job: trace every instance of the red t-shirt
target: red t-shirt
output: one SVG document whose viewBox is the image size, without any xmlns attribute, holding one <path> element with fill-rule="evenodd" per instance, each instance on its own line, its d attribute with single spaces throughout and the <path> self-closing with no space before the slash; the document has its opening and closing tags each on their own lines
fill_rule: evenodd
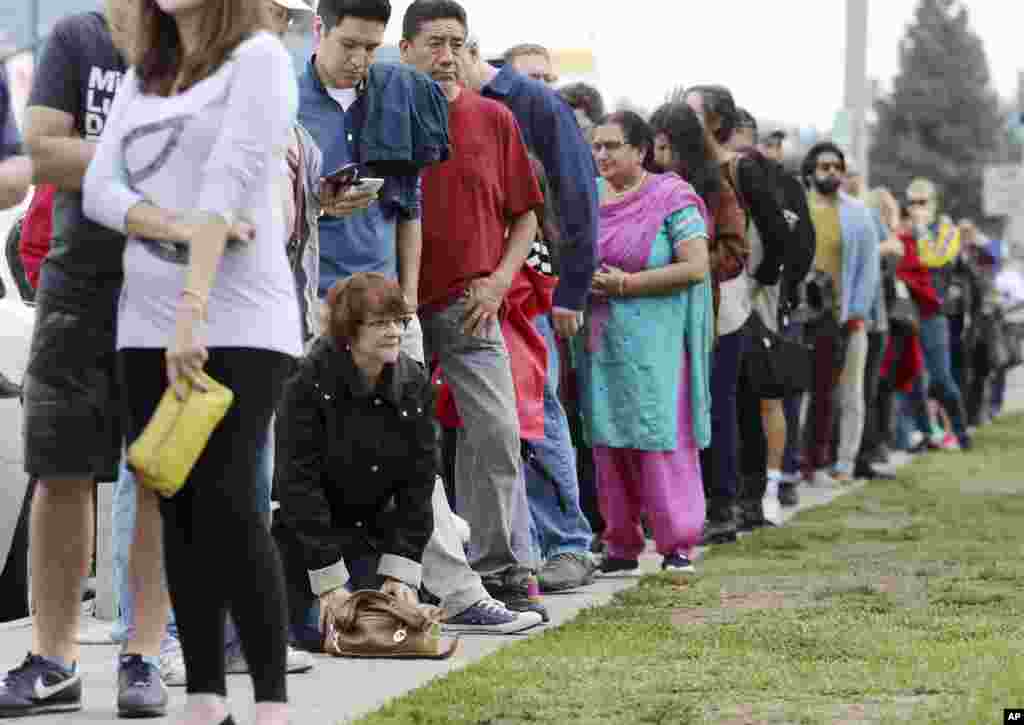
<svg viewBox="0 0 1024 725">
<path fill-rule="evenodd" d="M 457 100 L 449 105 L 449 131 L 453 153 L 448 161 L 428 168 L 422 175 L 422 210 L 423 244 L 418 302 L 423 305 L 440 302 L 464 287 L 474 279 L 494 273 L 504 255 L 508 225 L 516 218 L 542 205 L 543 199 L 515 118 L 505 106 L 463 88 Z"/>
</svg>

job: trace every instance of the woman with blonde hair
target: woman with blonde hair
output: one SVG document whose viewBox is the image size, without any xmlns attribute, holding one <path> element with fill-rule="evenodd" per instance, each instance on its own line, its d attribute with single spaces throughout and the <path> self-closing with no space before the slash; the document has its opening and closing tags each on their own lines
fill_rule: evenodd
<svg viewBox="0 0 1024 725">
<path fill-rule="evenodd" d="M 227 708 L 223 637 L 226 613 L 232 612 L 254 682 L 256 724 L 277 725 L 288 722 L 285 676 L 287 639 L 285 588 L 280 557 L 258 508 L 256 461 L 285 377 L 302 350 L 296 292 L 283 241 L 286 237 L 277 184 L 297 106 L 297 87 L 289 55 L 277 38 L 264 30 L 263 0 L 142 0 L 134 66 L 124 77 L 84 184 L 84 211 L 91 219 L 127 235 L 117 334 L 125 395 L 129 443 L 140 435 L 169 385 L 181 397 L 191 385 L 201 387 L 202 370 L 234 392 L 234 402 L 177 495 L 161 501 L 167 580 L 183 645 L 188 697 L 181 724 L 204 725 L 233 722 Z"/>
<path fill-rule="evenodd" d="M 933 394 L 942 405 L 950 419 L 961 449 L 970 449 L 971 443 L 961 391 L 953 375 L 951 334 L 949 316 L 958 314 L 962 299 L 954 282 L 954 270 L 961 251 L 961 236 L 959 228 L 947 217 L 939 215 L 938 190 L 932 181 L 917 177 L 907 188 L 907 201 L 914 227 L 913 235 L 921 261 L 928 270 L 940 304 L 938 313 L 928 316 L 921 315 L 920 335 Z"/>
</svg>

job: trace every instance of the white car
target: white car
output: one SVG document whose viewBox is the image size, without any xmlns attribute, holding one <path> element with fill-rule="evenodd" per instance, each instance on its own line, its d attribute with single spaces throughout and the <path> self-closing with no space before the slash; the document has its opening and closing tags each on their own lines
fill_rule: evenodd
<svg viewBox="0 0 1024 725">
<path fill-rule="evenodd" d="M 0 570 L 6 563 L 28 481 L 23 467 L 22 412 L 19 399 L 0 399 Z M 26 367 L 34 319 L 33 305 L 23 299 L 11 269 L 6 253 L 0 255 L 0 372 L 10 380 L 20 385 Z M 0 244 L 6 244 L 11 229 L 27 208 L 27 202 L 12 210 L 0 211 Z M 0 580 L 0 599 L 24 594 L 4 591 L 5 584 Z"/>
</svg>

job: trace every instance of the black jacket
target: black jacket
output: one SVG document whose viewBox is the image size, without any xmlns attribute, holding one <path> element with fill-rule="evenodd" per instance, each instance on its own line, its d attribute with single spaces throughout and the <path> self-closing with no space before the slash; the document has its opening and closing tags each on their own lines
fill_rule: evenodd
<svg viewBox="0 0 1024 725">
<path fill-rule="evenodd" d="M 744 150 L 736 166 L 737 177 L 735 181 L 742 205 L 756 226 L 761 240 L 764 254 L 763 259 L 752 275 L 763 285 L 774 285 L 780 281 L 786 258 L 786 251 L 791 245 L 791 239 L 794 235 L 786 219 L 777 181 L 767 159 L 754 150 Z"/>
<path fill-rule="evenodd" d="M 380 574 L 419 587 L 421 555 L 434 527 L 432 502 L 436 473 L 434 413 L 432 389 L 427 371 L 403 353 L 396 364 L 387 366 L 375 390 L 369 390 L 347 350 L 337 350 L 332 342 L 322 338 L 286 384 L 276 423 L 276 481 L 281 507 L 276 516 L 275 536 L 288 542 L 288 549 L 298 554 L 309 572 L 318 572 L 367 555 L 381 555 Z"/>
</svg>

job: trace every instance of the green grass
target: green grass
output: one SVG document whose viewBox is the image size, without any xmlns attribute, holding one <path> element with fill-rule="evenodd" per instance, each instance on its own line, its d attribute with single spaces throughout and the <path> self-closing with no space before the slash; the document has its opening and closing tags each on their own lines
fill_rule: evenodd
<svg viewBox="0 0 1024 725">
<path fill-rule="evenodd" d="M 761 725 L 827 723 L 937 723 L 985 725 L 1002 722 L 1003 709 L 1024 704 L 1024 416 L 1002 420 L 981 432 L 970 455 L 935 453 L 902 471 L 897 482 L 878 482 L 822 508 L 802 513 L 789 525 L 711 551 L 701 564 L 701 577 L 688 582 L 664 575 L 646 578 L 606 606 L 587 610 L 570 624 L 506 648 L 480 662 L 414 692 L 360 721 L 366 725 L 495 725 L 593 723 Z"/>
</svg>

